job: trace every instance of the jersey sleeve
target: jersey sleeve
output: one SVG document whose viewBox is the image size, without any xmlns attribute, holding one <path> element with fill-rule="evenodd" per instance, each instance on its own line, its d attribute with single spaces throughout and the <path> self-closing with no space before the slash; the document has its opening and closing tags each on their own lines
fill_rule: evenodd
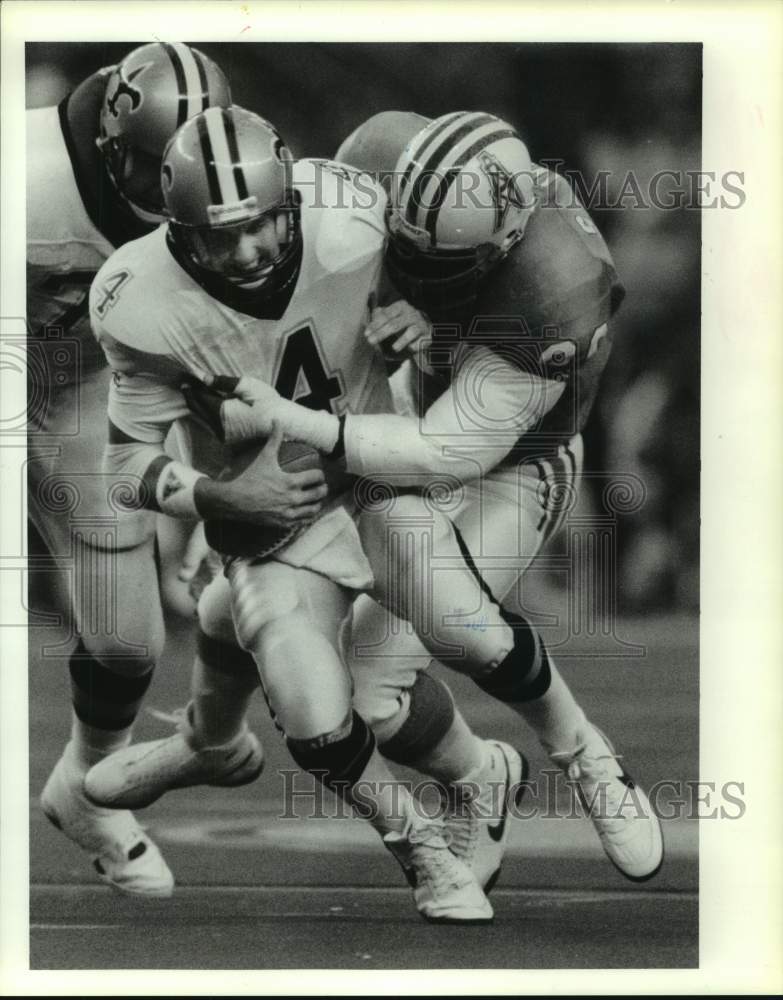
<svg viewBox="0 0 783 1000">
<path fill-rule="evenodd" d="M 166 357 L 138 350 L 114 337 L 93 317 L 93 329 L 112 371 L 107 407 L 110 428 L 109 441 L 104 456 L 104 471 L 134 476 L 140 482 L 144 482 L 149 469 L 166 456 L 164 443 L 173 424 L 189 414 L 186 398 L 181 389 L 183 375 L 176 364 Z"/>
<path fill-rule="evenodd" d="M 108 415 L 111 423 L 125 435 L 134 440 L 147 443 L 162 443 L 174 422 L 189 415 L 189 410 L 184 396 L 178 385 L 151 374 L 128 374 L 114 371 L 109 392 Z"/>
<path fill-rule="evenodd" d="M 377 476 L 392 473 L 399 485 L 424 485 L 445 473 L 463 481 L 485 475 L 508 455 L 517 441 L 554 403 L 562 391 L 563 386 L 533 376 L 485 348 L 476 348 L 466 355 L 449 387 L 427 410 L 421 419 L 390 414 L 349 416 L 346 421 L 345 448 L 348 471 L 356 475 Z"/>
</svg>

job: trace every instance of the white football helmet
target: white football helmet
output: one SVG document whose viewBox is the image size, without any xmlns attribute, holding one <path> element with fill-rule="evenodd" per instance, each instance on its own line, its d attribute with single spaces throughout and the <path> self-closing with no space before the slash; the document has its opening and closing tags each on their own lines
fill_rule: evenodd
<svg viewBox="0 0 783 1000">
<path fill-rule="evenodd" d="M 388 261 L 391 278 L 417 305 L 434 296 L 452 305 L 469 296 L 470 290 L 485 272 L 501 261 L 522 237 L 534 206 L 534 168 L 526 147 L 513 126 L 489 113 L 455 112 L 433 120 L 412 138 L 396 164 L 389 219 L 390 243 Z"/>
</svg>

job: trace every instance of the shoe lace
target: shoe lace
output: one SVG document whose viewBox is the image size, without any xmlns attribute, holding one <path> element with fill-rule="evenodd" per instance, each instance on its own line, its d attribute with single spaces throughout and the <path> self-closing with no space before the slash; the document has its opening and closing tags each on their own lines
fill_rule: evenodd
<svg viewBox="0 0 783 1000">
<path fill-rule="evenodd" d="M 445 893 L 462 887 L 462 883 L 454 869 L 457 859 L 448 846 L 448 832 L 441 820 L 432 820 L 408 825 L 403 834 L 411 848 L 411 861 L 416 868 L 420 881 L 427 880 L 435 894 Z"/>
<path fill-rule="evenodd" d="M 478 798 L 463 794 L 458 789 L 450 788 L 444 795 L 444 822 L 447 842 L 452 852 L 468 864 L 475 853 L 479 838 L 479 817 L 481 813 Z"/>
<path fill-rule="evenodd" d="M 427 846 L 441 849 L 448 846 L 448 833 L 442 820 L 435 818 L 415 823 L 409 820 L 403 832 L 403 836 L 411 846 Z M 442 843 L 432 843 L 436 840 Z"/>
<path fill-rule="evenodd" d="M 597 819 L 610 831 L 620 831 L 624 826 L 625 787 L 616 775 L 609 771 L 608 762 L 621 760 L 623 756 L 610 752 L 595 755 L 587 752 L 587 743 L 582 743 L 573 751 L 552 753 L 551 758 L 563 767 L 569 780 L 576 783 L 582 791 L 584 803 L 592 819 Z M 589 782 L 594 787 L 591 802 L 585 791 L 584 784 Z M 601 810 L 602 799 L 606 807 Z"/>
<path fill-rule="evenodd" d="M 176 708 L 168 712 L 155 708 L 149 707 L 146 710 L 147 714 L 159 721 L 173 725 L 180 731 L 186 719 L 187 707 L 182 707 Z"/>
</svg>

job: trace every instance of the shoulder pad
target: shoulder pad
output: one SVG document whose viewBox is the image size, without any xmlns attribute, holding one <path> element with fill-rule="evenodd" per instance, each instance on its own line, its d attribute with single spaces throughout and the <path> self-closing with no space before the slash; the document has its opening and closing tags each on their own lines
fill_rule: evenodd
<svg viewBox="0 0 783 1000">
<path fill-rule="evenodd" d="M 608 323 L 623 297 L 623 290 L 606 244 L 564 178 L 548 171 L 541 178 L 539 205 L 531 218 L 522 240 L 482 284 L 469 334 L 473 340 L 525 343 L 525 357 L 534 358 L 537 366 L 564 363 L 573 358 L 578 363 L 588 357 L 596 330 Z"/>
<path fill-rule="evenodd" d="M 384 190 L 367 174 L 328 160 L 299 161 L 300 172 L 295 177 L 295 186 L 302 195 L 302 219 L 305 244 L 314 247 L 318 260 L 331 269 L 382 251 L 386 239 L 385 212 L 387 199 Z"/>
<path fill-rule="evenodd" d="M 298 160 L 294 167 L 294 185 L 302 196 L 303 204 L 315 209 L 336 208 L 358 214 L 368 214 L 383 220 L 387 201 L 386 193 L 370 174 L 346 164 L 326 159 Z"/>
<path fill-rule="evenodd" d="M 158 231 L 127 244 L 115 252 L 100 269 L 90 289 L 90 316 L 94 332 L 101 341 L 107 335 L 126 346 L 144 354 L 164 356 L 169 354 L 167 335 L 177 328 L 187 328 L 202 318 L 203 298 L 177 293 L 194 288 L 192 280 L 176 263 L 166 247 L 164 230 L 162 226 Z"/>
</svg>

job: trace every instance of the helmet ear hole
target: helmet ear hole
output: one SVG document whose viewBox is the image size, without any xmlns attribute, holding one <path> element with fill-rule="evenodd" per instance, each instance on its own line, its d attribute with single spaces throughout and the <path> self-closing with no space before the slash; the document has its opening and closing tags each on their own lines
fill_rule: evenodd
<svg viewBox="0 0 783 1000">
<path fill-rule="evenodd" d="M 275 221 L 277 241 L 282 245 L 286 243 L 289 237 L 289 220 L 288 213 L 284 212 L 277 212 Z"/>
</svg>

